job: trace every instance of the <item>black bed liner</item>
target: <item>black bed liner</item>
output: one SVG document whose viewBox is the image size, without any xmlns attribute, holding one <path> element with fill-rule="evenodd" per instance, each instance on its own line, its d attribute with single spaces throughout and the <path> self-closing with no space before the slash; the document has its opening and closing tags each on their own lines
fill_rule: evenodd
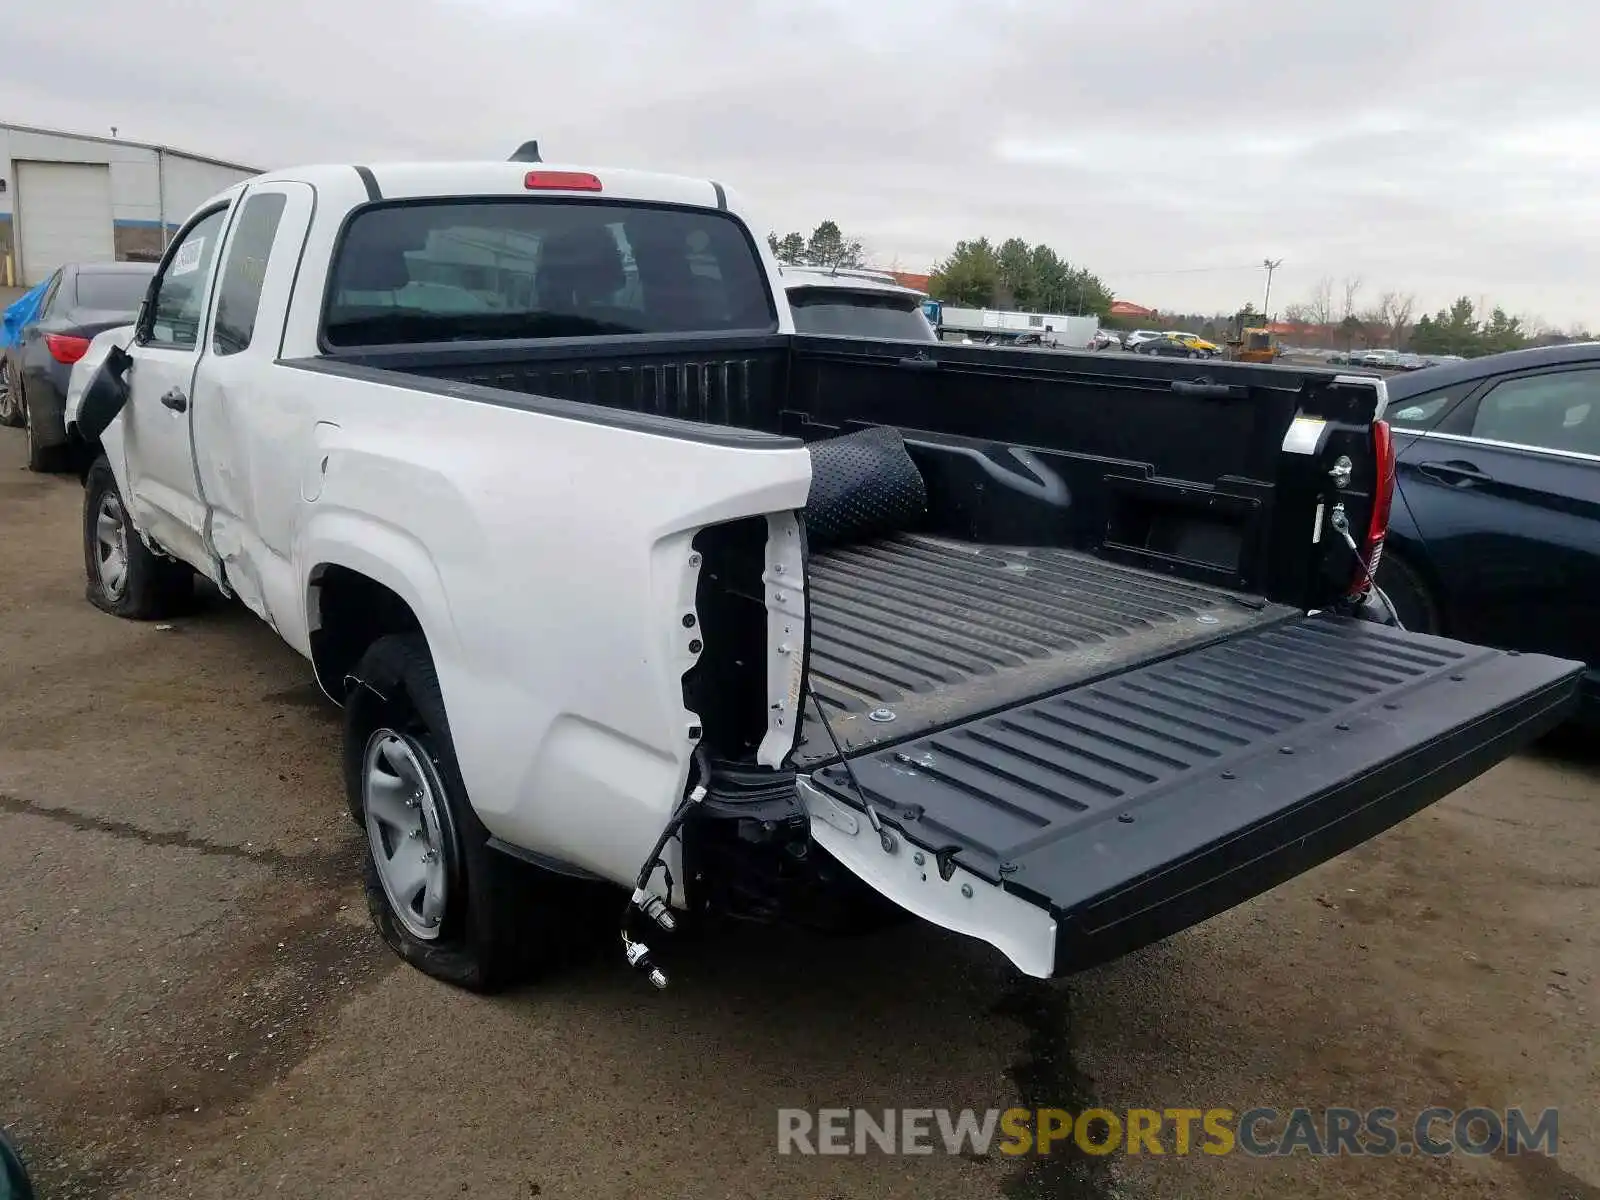
<svg viewBox="0 0 1600 1200">
<path fill-rule="evenodd" d="M 1360 842 L 1447 794 L 1551 727 L 1575 709 L 1581 665 L 1535 655 L 1518 655 L 1324 615 L 1282 622 L 895 745 L 850 757 L 856 778 L 881 815 L 918 845 L 1052 911 L 1058 919 L 1057 970 L 1074 969 L 1121 954 L 1215 914 Z M 814 773 L 814 782 L 847 805 L 862 806 L 846 774 L 836 763 Z"/>
<path fill-rule="evenodd" d="M 985 546 L 922 535 L 909 535 L 814 553 L 807 563 L 811 619 L 810 678 L 847 753 L 898 741 L 1247 630 L 1293 618 L 1295 610 L 1253 597 L 1113 563 L 1068 550 Z M 810 707 L 796 764 L 808 770 L 837 757 Z M 891 721 L 871 720 L 874 712 L 894 714 Z"/>
</svg>

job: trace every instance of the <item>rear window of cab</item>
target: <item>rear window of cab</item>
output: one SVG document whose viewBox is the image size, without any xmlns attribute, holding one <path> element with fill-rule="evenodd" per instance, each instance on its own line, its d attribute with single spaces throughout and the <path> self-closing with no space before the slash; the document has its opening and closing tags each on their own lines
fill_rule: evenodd
<svg viewBox="0 0 1600 1200">
<path fill-rule="evenodd" d="M 724 212 L 623 202 L 509 198 L 384 203 L 361 209 L 348 221 L 335 252 L 323 319 L 323 340 L 333 349 L 427 342 L 702 332 L 772 332 L 778 321 L 757 249 L 743 225 Z"/>
</svg>

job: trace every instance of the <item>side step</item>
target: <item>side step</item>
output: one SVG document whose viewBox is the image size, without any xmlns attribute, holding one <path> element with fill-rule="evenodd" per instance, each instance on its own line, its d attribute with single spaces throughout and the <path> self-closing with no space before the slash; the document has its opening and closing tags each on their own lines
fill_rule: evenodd
<svg viewBox="0 0 1600 1200">
<path fill-rule="evenodd" d="M 850 759 L 857 779 L 883 820 L 935 861 L 946 883 L 957 870 L 1053 915 L 1056 974 L 1113 958 L 1225 910 L 1375 835 L 1474 778 L 1572 714 L 1577 703 L 1582 664 L 1483 648 L 1319 614 L 1261 630 Z M 837 764 L 812 775 L 813 787 L 859 812 L 863 805 Z M 870 865 L 846 862 L 869 880 Z"/>
</svg>

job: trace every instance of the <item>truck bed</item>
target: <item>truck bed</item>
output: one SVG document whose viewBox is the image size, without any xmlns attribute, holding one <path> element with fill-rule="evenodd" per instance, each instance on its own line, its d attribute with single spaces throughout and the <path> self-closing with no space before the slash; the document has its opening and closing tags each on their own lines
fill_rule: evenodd
<svg viewBox="0 0 1600 1200">
<path fill-rule="evenodd" d="M 1262 599 L 1103 560 L 1086 553 L 1054 548 L 989 546 L 924 535 L 903 536 L 813 553 L 809 566 L 812 683 L 847 754 L 906 739 L 1295 617 L 1295 610 Z M 809 771 L 838 757 L 810 705 L 795 766 Z"/>
</svg>

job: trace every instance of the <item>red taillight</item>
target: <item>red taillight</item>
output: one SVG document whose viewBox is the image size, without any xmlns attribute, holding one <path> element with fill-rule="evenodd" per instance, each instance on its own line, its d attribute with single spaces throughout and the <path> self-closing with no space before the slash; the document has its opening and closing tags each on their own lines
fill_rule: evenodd
<svg viewBox="0 0 1600 1200">
<path fill-rule="evenodd" d="M 90 345 L 89 339 L 78 336 L 46 333 L 43 337 L 49 352 L 56 361 L 65 364 L 74 364 L 84 357 Z"/>
<path fill-rule="evenodd" d="M 1375 471 L 1371 513 L 1366 534 L 1360 546 L 1360 565 L 1352 585 L 1354 595 L 1363 595 L 1377 575 L 1391 512 L 1395 484 L 1396 460 L 1392 432 L 1386 421 L 1378 420 L 1373 423 L 1373 443 Z"/>
<path fill-rule="evenodd" d="M 602 190 L 601 181 L 593 174 L 581 172 L 559 171 L 537 171 L 529 171 L 525 176 L 525 188 L 529 190 L 553 190 L 598 192 Z"/>
</svg>

